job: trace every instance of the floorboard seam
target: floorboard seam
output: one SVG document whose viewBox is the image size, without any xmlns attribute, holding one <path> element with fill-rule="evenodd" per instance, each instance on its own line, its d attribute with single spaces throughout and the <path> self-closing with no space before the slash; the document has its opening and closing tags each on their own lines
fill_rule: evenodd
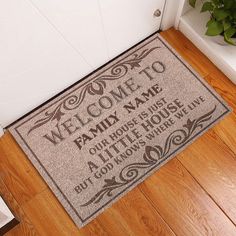
<svg viewBox="0 0 236 236">
<path fill-rule="evenodd" d="M 177 159 L 183 167 L 191 176 L 194 180 L 201 188 L 206 194 L 215 204 L 222 212 L 231 222 L 236 228 L 236 223 L 234 223 L 234 222 L 228 215 L 225 211 L 216 201 L 207 191 L 200 183 L 191 173 L 187 168 L 181 161 L 178 157 L 177 155 Z"/>
<path fill-rule="evenodd" d="M 217 134 L 217 136 L 224 145 L 229 149 L 230 153 L 232 153 L 233 158 L 236 158 L 236 154 L 226 142 L 214 131 L 214 127 L 213 130 L 211 131 L 213 131 L 216 136 Z"/>
<path fill-rule="evenodd" d="M 169 228 L 173 233 L 173 234 L 177 236 L 176 232 L 173 230 L 173 229 L 163 217 L 157 209 L 150 198 L 145 194 L 140 186 L 138 186 L 138 187 L 140 191 L 150 204 L 153 208 L 154 210 L 160 217 Z M 141 185 L 144 183 L 145 185 L 145 180 Z"/>
</svg>

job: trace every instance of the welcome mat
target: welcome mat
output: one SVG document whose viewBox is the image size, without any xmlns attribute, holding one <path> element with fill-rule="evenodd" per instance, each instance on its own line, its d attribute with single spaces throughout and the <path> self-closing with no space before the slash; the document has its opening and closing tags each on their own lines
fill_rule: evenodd
<svg viewBox="0 0 236 236">
<path fill-rule="evenodd" d="M 176 53 L 159 34 L 155 34 L 87 77 L 59 96 L 10 127 L 10 131 L 72 218 L 78 226 L 83 226 L 139 183 L 191 143 L 230 111 L 225 103 Z"/>
</svg>

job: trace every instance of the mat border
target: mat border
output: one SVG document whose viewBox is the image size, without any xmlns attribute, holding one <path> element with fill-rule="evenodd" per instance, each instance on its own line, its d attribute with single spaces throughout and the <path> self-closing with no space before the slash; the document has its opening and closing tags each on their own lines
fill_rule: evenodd
<svg viewBox="0 0 236 236">
<path fill-rule="evenodd" d="M 231 110 L 208 88 L 194 72 L 193 70 L 188 67 L 186 62 L 185 62 L 178 56 L 177 56 L 175 51 L 163 40 L 161 36 L 156 32 L 151 35 L 118 56 L 83 78 L 79 81 L 64 90 L 40 106 L 41 107 L 45 105 L 49 102 L 58 97 L 66 91 L 77 85 L 81 83 L 87 78 L 98 71 L 101 70 L 99 74 L 93 77 L 70 92 L 45 108 L 28 119 L 27 119 L 14 128 L 16 132 L 22 140 L 25 145 L 29 150 L 35 158 L 36 160 L 43 169 L 59 192 L 69 205 L 81 222 L 84 223 L 91 218 L 103 208 L 107 206 L 111 202 L 117 198 L 129 188 L 133 186 L 134 184 L 147 175 L 158 166 L 160 166 L 165 161 L 172 155 L 184 146 L 191 142 L 194 138 L 204 131 L 214 123 L 219 120 Z M 97 209 L 95 211 L 85 218 L 81 217 L 78 212 L 69 200 L 65 195 L 52 177 L 48 172 L 29 145 L 24 139 L 18 130 L 18 128 L 36 116 L 52 106 L 78 89 L 85 85 L 89 82 L 94 79 L 98 76 L 125 59 L 134 53 L 153 41 L 157 39 L 157 38 L 161 41 L 170 52 L 182 63 L 185 67 L 213 96 L 225 109 L 226 111 L 205 127 L 198 132 L 185 143 L 180 146 L 172 152 L 160 162 L 155 165 L 151 168 L 144 174 L 134 181 L 108 201 Z M 104 70 L 101 69 L 110 63 L 111 63 L 129 51 L 141 44 L 145 41 L 153 37 L 156 33 L 158 35 L 146 43 L 114 64 Z M 40 108 L 38 107 L 32 111 L 16 121 L 11 126 L 23 119 L 30 114 Z"/>
</svg>

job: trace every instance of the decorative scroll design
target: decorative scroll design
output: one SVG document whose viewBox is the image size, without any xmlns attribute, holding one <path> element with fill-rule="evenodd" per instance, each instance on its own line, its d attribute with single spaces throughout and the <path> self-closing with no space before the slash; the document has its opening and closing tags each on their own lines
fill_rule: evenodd
<svg viewBox="0 0 236 236">
<path fill-rule="evenodd" d="M 118 176 L 119 177 L 114 176 L 110 179 L 105 179 L 104 181 L 105 183 L 100 191 L 97 192 L 90 200 L 80 206 L 87 206 L 91 204 L 96 204 L 100 202 L 104 197 L 113 197 L 113 191 L 125 186 L 131 183 L 139 177 L 139 169 L 148 169 L 155 166 L 163 160 L 167 155 L 171 149 L 172 145 L 177 146 L 187 143 L 198 128 L 202 129 L 205 122 L 211 119 L 212 115 L 216 109 L 216 105 L 212 110 L 198 118 L 191 121 L 189 118 L 185 124 L 184 124 L 182 129 L 178 129 L 172 132 L 166 139 L 164 147 L 158 145 L 152 146 L 146 146 L 145 151 L 143 155 L 143 162 L 139 162 L 130 164 L 123 168 Z"/>
<path fill-rule="evenodd" d="M 77 109 L 85 99 L 86 94 L 95 95 L 102 95 L 106 86 L 106 81 L 111 81 L 119 79 L 126 75 L 130 68 L 132 71 L 134 68 L 139 67 L 142 60 L 154 50 L 161 47 L 154 47 L 152 48 L 143 50 L 140 54 L 136 53 L 133 54 L 131 59 L 126 60 L 114 65 L 110 72 L 110 74 L 104 75 L 97 77 L 92 81 L 88 83 L 80 90 L 79 95 L 74 94 L 69 96 L 60 103 L 56 107 L 53 111 L 47 111 L 44 113 L 44 117 L 36 121 L 33 126 L 28 132 L 28 134 L 34 130 L 51 121 L 56 120 L 58 123 L 66 113 L 66 111 Z M 165 70 L 164 64 L 163 66 L 163 70 Z"/>
</svg>

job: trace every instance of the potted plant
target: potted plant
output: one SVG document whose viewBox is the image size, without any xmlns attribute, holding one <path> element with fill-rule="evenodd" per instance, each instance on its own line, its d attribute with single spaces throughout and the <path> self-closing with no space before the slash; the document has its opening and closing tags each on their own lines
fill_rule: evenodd
<svg viewBox="0 0 236 236">
<path fill-rule="evenodd" d="M 201 12 L 209 12 L 210 14 L 210 18 L 209 20 L 206 24 L 207 29 L 205 34 L 209 36 L 216 36 L 221 35 L 222 39 L 227 43 L 232 45 L 236 45 L 236 0 L 210 0 L 202 2 Z M 197 0 L 189 0 L 189 4 L 193 7 L 195 7 L 196 3 Z"/>
</svg>

